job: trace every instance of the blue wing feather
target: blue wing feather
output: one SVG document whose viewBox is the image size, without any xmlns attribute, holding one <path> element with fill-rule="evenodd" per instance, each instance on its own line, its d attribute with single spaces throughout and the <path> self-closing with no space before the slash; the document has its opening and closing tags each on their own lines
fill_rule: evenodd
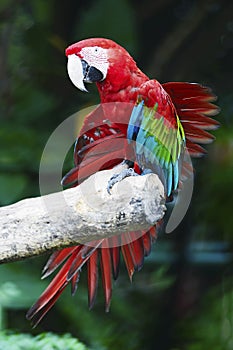
<svg viewBox="0 0 233 350">
<path fill-rule="evenodd" d="M 140 103 L 133 108 L 130 119 L 127 131 L 127 136 L 129 143 L 133 140 L 135 140 L 137 135 L 142 121 L 143 115 L 143 111 L 144 101 L 141 101 Z"/>
<path fill-rule="evenodd" d="M 142 101 L 133 107 L 127 131 L 128 142 L 136 141 L 135 149 L 138 162 L 144 173 L 146 173 L 145 169 L 150 168 L 160 176 L 162 172 L 158 170 L 159 167 L 162 171 L 163 175 L 163 181 L 165 178 L 165 185 L 168 197 L 178 186 L 179 178 L 179 162 L 181 146 L 180 146 L 184 141 L 182 134 L 182 130 L 179 130 L 182 126 L 177 125 L 177 129 L 165 123 L 163 116 L 156 114 L 157 104 L 154 109 L 146 107 L 143 101 Z"/>
</svg>

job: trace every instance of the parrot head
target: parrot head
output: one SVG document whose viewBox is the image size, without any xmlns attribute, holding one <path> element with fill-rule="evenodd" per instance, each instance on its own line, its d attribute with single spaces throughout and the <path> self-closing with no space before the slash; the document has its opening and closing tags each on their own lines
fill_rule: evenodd
<svg viewBox="0 0 233 350">
<path fill-rule="evenodd" d="M 139 71 L 134 60 L 125 49 L 110 39 L 100 38 L 89 38 L 91 39 L 86 39 L 73 44 L 67 48 L 65 52 L 68 59 L 67 68 L 69 77 L 75 86 L 82 91 L 87 91 L 84 83 L 97 83 L 97 86 L 107 85 L 108 86 L 113 86 L 117 89 L 123 88 L 128 82 L 128 78 L 133 71 L 137 70 Z"/>
</svg>

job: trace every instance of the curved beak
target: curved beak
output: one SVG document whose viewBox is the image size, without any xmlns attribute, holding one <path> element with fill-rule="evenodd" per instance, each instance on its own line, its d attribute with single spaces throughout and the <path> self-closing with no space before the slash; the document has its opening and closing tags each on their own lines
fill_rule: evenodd
<svg viewBox="0 0 233 350">
<path fill-rule="evenodd" d="M 88 92 L 86 88 L 85 89 L 84 80 L 85 75 L 84 71 L 82 61 L 77 55 L 73 54 L 72 54 L 68 56 L 68 58 L 67 69 L 69 77 L 72 82 L 76 87 L 82 91 Z"/>
<path fill-rule="evenodd" d="M 92 65 L 89 65 L 85 60 L 81 59 L 75 54 L 70 54 L 72 55 L 68 55 L 68 62 L 67 66 L 68 74 L 72 82 L 76 87 L 82 91 L 88 91 L 85 87 L 84 82 L 89 83 L 93 83 L 102 81 L 104 77 L 104 74 L 98 69 Z"/>
</svg>

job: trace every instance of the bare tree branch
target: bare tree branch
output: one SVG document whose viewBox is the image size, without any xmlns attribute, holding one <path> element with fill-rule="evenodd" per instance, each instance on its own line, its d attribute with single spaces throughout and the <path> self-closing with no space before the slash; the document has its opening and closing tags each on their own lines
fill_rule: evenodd
<svg viewBox="0 0 233 350">
<path fill-rule="evenodd" d="M 60 192 L 35 198 L 26 199 L 14 204 L 0 208 L 0 262 L 14 261 L 41 254 L 47 251 L 81 243 L 85 243 L 125 232 L 146 229 L 162 218 L 165 210 L 164 189 L 162 184 L 156 174 L 128 177 L 112 187 L 111 196 L 106 190 L 108 181 L 116 169 L 97 172 L 77 187 Z"/>
</svg>

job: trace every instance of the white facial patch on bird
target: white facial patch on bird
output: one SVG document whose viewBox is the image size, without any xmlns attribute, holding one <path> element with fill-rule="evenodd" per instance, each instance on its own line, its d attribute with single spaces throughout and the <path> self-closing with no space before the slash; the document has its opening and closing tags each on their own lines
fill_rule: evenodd
<svg viewBox="0 0 233 350">
<path fill-rule="evenodd" d="M 87 91 L 84 85 L 83 80 L 84 79 L 82 63 L 80 58 L 77 55 L 73 54 L 68 56 L 68 60 L 67 67 L 68 74 L 70 79 L 75 86 L 82 91 Z"/>
<path fill-rule="evenodd" d="M 99 70 L 103 75 L 103 81 L 106 77 L 109 65 L 107 51 L 107 49 L 102 48 L 98 46 L 93 46 L 95 47 L 84 47 L 80 52 L 81 57 L 88 63 L 88 65 L 92 66 Z"/>
</svg>

